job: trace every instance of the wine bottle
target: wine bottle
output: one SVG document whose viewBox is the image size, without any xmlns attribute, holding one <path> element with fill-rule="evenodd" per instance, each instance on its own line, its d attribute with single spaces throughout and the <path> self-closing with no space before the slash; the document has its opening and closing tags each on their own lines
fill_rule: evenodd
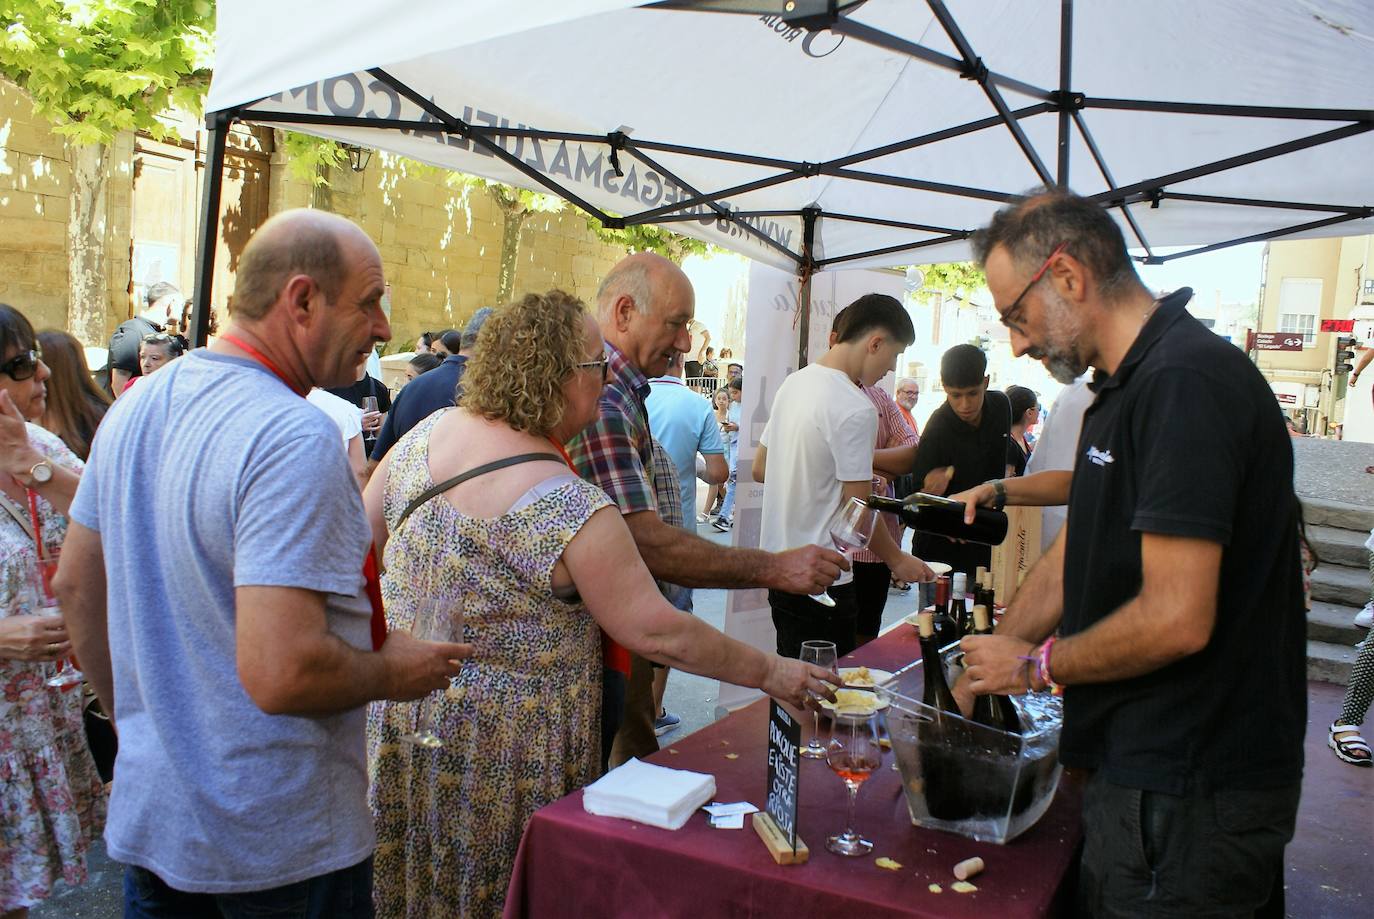
<svg viewBox="0 0 1374 919">
<path fill-rule="evenodd" d="M 1019 714 L 1013 702 L 1005 695 L 988 694 L 976 696 L 970 719 L 1008 733 L 1021 734 L 1022 728 Z M 978 635 L 989 635 L 993 632 L 988 608 L 982 604 L 974 607 L 973 615 L 974 623 L 974 633 Z"/>
<path fill-rule="evenodd" d="M 940 711 L 955 714 L 960 713 L 947 683 L 944 667 L 934 626 L 934 614 L 930 612 L 921 612 L 918 617 L 921 652 L 922 650 L 924 683 L 923 702 L 927 705 Z"/>
<path fill-rule="evenodd" d="M 900 500 L 874 494 L 867 499 L 868 506 L 898 515 L 904 524 L 914 530 L 983 545 L 999 545 L 1005 540 L 1008 529 L 1008 518 L 1004 512 L 983 508 L 976 508 L 974 522 L 970 525 L 964 523 L 965 506 L 963 502 L 924 493 L 917 493 Z"/>
<path fill-rule="evenodd" d="M 963 637 L 967 590 L 967 576 L 965 572 L 953 572 L 951 595 L 946 614 L 946 623 L 947 635 L 945 639 L 945 643 L 957 641 Z"/>
</svg>

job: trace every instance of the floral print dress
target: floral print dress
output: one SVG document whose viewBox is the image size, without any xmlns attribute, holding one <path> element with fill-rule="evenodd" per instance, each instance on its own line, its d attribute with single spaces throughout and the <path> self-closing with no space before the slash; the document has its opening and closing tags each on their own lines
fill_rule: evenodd
<svg viewBox="0 0 1374 919">
<path fill-rule="evenodd" d="M 46 686 L 46 680 L 56 672 L 56 664 L 0 658 L 0 913 L 33 906 L 50 896 L 58 878 L 74 886 L 86 880 L 86 852 L 103 828 L 105 815 L 104 787 L 86 743 L 82 717 L 81 687 L 66 692 Z M 38 613 L 39 602 L 31 573 L 37 557 L 33 540 L 11 514 L 0 508 L 0 618 Z M 57 437 L 29 423 L 29 440 L 55 464 L 79 471 L 83 464 Z M 66 519 L 41 498 L 36 502 L 45 547 L 59 548 L 66 533 Z"/>
<path fill-rule="evenodd" d="M 559 599 L 552 591 L 551 572 L 567 546 L 593 512 L 611 503 L 602 491 L 572 475 L 529 503 L 493 519 L 467 518 L 441 496 L 426 502 L 397 530 L 398 519 L 410 500 L 433 485 L 428 472 L 428 440 L 438 412 L 403 438 L 393 450 L 384 496 L 384 515 L 390 532 L 382 584 L 390 629 L 409 630 L 420 601 L 461 596 L 464 607 L 464 639 L 476 649 L 448 690 L 418 703 L 372 703 L 368 720 L 369 801 L 375 816 L 378 841 L 374 864 L 374 892 L 378 917 L 500 916 L 523 827 L 534 811 L 595 779 L 600 766 L 601 631 L 579 601 Z M 402 743 L 401 736 L 415 731 L 422 710 L 444 746 L 431 750 Z"/>
</svg>

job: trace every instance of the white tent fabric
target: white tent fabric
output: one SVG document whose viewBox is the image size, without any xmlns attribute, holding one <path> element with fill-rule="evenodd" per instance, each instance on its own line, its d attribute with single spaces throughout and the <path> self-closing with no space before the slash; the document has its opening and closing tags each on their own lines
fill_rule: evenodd
<svg viewBox="0 0 1374 919">
<path fill-rule="evenodd" d="M 1039 174 L 977 81 L 891 46 L 904 41 L 952 58 L 966 57 L 938 14 L 946 8 L 973 53 L 994 73 L 1051 91 L 1059 87 L 1061 0 L 868 0 L 849 9 L 831 30 L 809 33 L 773 17 L 645 7 L 614 0 L 468 0 L 340 0 L 269 4 L 263 0 L 221 0 L 210 110 L 389 151 L 504 182 L 558 193 L 606 213 L 657 223 L 791 271 L 803 257 L 803 208 L 818 207 L 812 256 L 820 268 L 922 263 L 967 257 L 967 237 L 1007 199 L 1056 174 L 1059 120 L 1054 103 L 1003 80 L 1001 93 L 1009 110 L 1033 109 L 1016 120 L 1046 168 Z M 1374 233 L 1374 5 L 1366 0 L 1096 0 L 1072 6 L 1072 91 L 1088 98 L 1079 115 L 1115 183 L 1110 186 L 1079 128 L 1070 132 L 1068 186 L 1081 193 L 1130 203 L 1115 210 L 1130 245 L 1202 247 L 1292 230 L 1302 236 Z M 1174 103 L 1324 110 L 1319 112 L 1197 114 L 1116 106 L 1112 99 Z M 729 221 L 705 202 L 672 208 L 702 194 L 744 217 Z M 1232 168 L 1188 171 L 1235 157 L 1255 160 Z M 499 143 L 505 155 L 493 155 L 467 133 Z M 629 135 L 613 158 L 608 134 Z M 878 157 L 859 156 L 894 143 L 903 148 Z M 1279 145 L 1290 146 L 1262 159 L 1244 156 Z M 513 127 L 543 136 L 498 136 Z M 1197 198 L 1249 199 L 1246 206 Z M 956 136 L 910 144 L 939 131 Z"/>
</svg>

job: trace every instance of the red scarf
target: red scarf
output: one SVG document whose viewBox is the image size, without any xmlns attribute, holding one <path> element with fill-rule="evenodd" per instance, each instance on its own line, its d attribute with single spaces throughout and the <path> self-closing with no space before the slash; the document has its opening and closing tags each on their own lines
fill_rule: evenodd
<svg viewBox="0 0 1374 919">
<path fill-rule="evenodd" d="M 370 543 L 363 564 L 363 573 L 365 581 L 365 591 L 371 607 L 370 630 L 373 651 L 379 650 L 385 641 L 387 630 L 384 607 L 381 594 L 379 571 L 375 556 L 375 543 Z M 236 336 L 226 333 L 218 337 L 245 352 L 251 359 L 259 363 L 279 379 L 298 396 L 304 397 L 308 394 L 292 383 L 273 361 L 254 347 Z"/>
</svg>

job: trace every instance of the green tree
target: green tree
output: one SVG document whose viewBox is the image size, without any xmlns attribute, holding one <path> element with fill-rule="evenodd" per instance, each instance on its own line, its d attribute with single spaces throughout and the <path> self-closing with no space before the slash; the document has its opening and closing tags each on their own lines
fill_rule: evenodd
<svg viewBox="0 0 1374 919">
<path fill-rule="evenodd" d="M 588 226 L 603 243 L 623 247 L 629 252 L 653 251 L 679 264 L 689 255 L 713 252 L 713 247 L 701 241 L 675 233 L 660 226 L 646 224 L 634 225 L 619 229 L 607 229 L 599 219 L 591 215 L 585 215 Z"/>
<path fill-rule="evenodd" d="M 567 207 L 566 200 L 551 194 L 535 192 L 460 172 L 450 172 L 445 181 L 451 187 L 462 189 L 465 196 L 475 189 L 488 195 L 502 215 L 503 229 L 498 272 L 497 303 L 503 303 L 510 299 L 514 291 L 523 226 L 531 215 L 539 213 L 555 213 Z"/>
<path fill-rule="evenodd" d="M 970 294 L 986 285 L 985 273 L 972 262 L 954 262 L 950 263 L 937 263 L 919 266 L 924 278 L 923 286 L 914 292 L 916 298 L 926 302 L 938 293 L 947 298 L 961 295 L 966 299 Z"/>
<path fill-rule="evenodd" d="M 176 131 L 160 117 L 174 107 L 199 114 L 210 76 L 215 5 L 207 0 L 8 0 L 0 6 L 0 74 L 23 88 L 33 100 L 36 113 L 52 121 L 55 132 L 67 138 L 72 177 L 68 231 L 70 265 L 68 315 L 68 330 L 87 342 L 103 339 L 107 283 L 104 259 L 105 185 L 109 172 L 108 142 L 121 130 L 141 131 L 160 139 Z"/>
</svg>

